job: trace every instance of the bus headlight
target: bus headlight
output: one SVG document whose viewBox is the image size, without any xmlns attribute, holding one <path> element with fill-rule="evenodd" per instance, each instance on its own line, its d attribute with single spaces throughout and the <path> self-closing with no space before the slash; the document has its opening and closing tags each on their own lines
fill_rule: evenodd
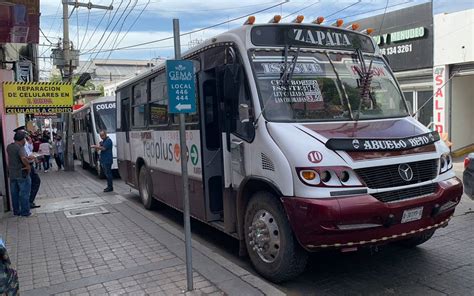
<svg viewBox="0 0 474 296">
<path fill-rule="evenodd" d="M 451 153 L 445 153 L 441 155 L 440 160 L 440 174 L 444 173 L 448 171 L 453 168 L 453 164 L 452 157 L 450 154 Z"/>
<path fill-rule="evenodd" d="M 318 172 L 314 170 L 301 170 L 299 175 L 303 182 L 307 183 L 311 185 L 317 185 L 321 183 L 321 181 L 320 176 Z"/>
<path fill-rule="evenodd" d="M 313 186 L 328 187 L 351 187 L 364 186 L 357 175 L 352 169 L 345 167 L 316 167 L 314 168 L 296 168 L 300 180 L 307 185 Z"/>
</svg>

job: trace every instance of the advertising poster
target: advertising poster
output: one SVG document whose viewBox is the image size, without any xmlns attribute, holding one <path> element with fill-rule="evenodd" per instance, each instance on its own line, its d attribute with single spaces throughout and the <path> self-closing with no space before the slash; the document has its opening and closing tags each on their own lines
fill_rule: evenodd
<svg viewBox="0 0 474 296">
<path fill-rule="evenodd" d="M 73 108 L 73 104 L 72 85 L 69 83 L 53 82 L 3 82 L 3 93 L 5 112 L 7 114 L 36 114 L 40 113 L 44 114 L 55 113 L 65 113 L 72 112 Z"/>
</svg>

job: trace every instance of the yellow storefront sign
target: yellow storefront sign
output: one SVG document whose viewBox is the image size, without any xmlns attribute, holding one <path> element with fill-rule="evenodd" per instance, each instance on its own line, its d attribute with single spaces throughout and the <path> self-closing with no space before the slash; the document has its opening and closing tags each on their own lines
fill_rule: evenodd
<svg viewBox="0 0 474 296">
<path fill-rule="evenodd" d="M 3 94 L 5 110 L 6 114 L 14 114 L 23 113 L 27 114 L 42 113 L 65 113 L 72 112 L 73 101 L 72 90 L 72 86 L 70 83 L 54 82 L 3 82 Z"/>
</svg>

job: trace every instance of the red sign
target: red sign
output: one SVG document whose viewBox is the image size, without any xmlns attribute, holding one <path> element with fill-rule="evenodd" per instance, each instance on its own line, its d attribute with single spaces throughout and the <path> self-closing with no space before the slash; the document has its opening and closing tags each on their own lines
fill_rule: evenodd
<svg viewBox="0 0 474 296">
<path fill-rule="evenodd" d="M 308 153 L 308 160 L 313 163 L 318 163 L 322 161 L 323 157 L 322 153 L 321 153 L 318 151 L 312 151 Z"/>
<path fill-rule="evenodd" d="M 73 110 L 77 110 L 81 108 L 81 107 L 85 105 L 82 104 L 77 104 L 73 105 Z"/>
<path fill-rule="evenodd" d="M 446 79 L 446 68 L 443 66 L 439 67 L 435 67 L 433 70 L 434 74 L 434 116 L 433 120 L 434 124 L 434 129 L 440 133 L 445 133 L 445 100 L 446 96 L 445 91 L 445 87 L 444 87 Z"/>
</svg>

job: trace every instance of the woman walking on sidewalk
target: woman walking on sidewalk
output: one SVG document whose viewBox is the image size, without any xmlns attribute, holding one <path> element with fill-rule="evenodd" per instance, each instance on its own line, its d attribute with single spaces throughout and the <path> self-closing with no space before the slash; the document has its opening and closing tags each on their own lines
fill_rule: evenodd
<svg viewBox="0 0 474 296">
<path fill-rule="evenodd" d="M 39 154 L 43 155 L 44 159 L 43 162 L 44 170 L 45 174 L 49 169 L 51 150 L 49 142 L 47 138 L 43 138 L 42 141 L 42 142 L 39 147 Z"/>
</svg>

